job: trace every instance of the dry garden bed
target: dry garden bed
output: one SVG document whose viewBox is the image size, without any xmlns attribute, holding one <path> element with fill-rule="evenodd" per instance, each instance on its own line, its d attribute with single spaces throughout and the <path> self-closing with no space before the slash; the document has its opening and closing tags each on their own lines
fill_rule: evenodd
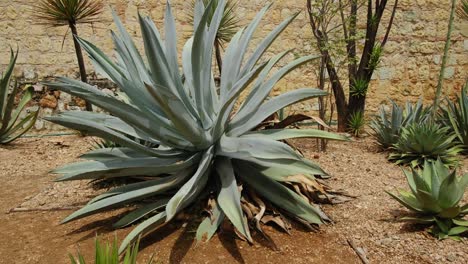
<svg viewBox="0 0 468 264">
<path fill-rule="evenodd" d="M 323 206 L 323 210 L 334 220 L 334 224 L 322 226 L 319 232 L 307 232 L 298 225 L 292 232 L 292 237 L 272 227 L 266 227 L 266 231 L 272 238 L 277 249 L 259 236 L 254 235 L 255 245 L 238 240 L 228 225 L 223 226 L 222 231 L 206 244 L 197 245 L 193 240 L 196 227 L 182 220 L 161 228 L 144 239 L 139 260 L 148 259 L 152 253 L 160 263 L 217 263 L 221 261 L 228 263 L 242 262 L 249 263 L 282 263 L 286 261 L 297 263 L 361 263 L 350 243 L 361 248 L 371 263 L 440 263 L 444 262 L 463 263 L 468 259 L 466 239 L 461 242 L 448 240 L 439 241 L 427 234 L 421 226 L 399 222 L 395 219 L 409 213 L 383 191 L 407 187 L 401 169 L 386 160 L 386 154 L 378 152 L 373 140 L 367 139 L 345 143 L 332 143 L 327 153 L 315 153 L 315 140 L 297 140 L 292 143 L 300 147 L 305 155 L 321 164 L 333 177 L 326 182 L 336 189 L 344 189 L 356 198 L 344 204 Z M 47 174 L 49 170 L 72 161 L 91 147 L 93 139 L 74 136 L 21 139 L 13 145 L 0 148 L 1 164 L 0 178 L 2 182 L 1 201 L 1 234 L 0 245 L 2 256 L 0 263 L 67 263 L 67 254 L 76 252 L 78 246 L 86 256 L 92 257 L 94 236 L 98 233 L 111 240 L 115 233 L 121 240 L 131 228 L 115 231 L 111 229 L 112 224 L 124 210 L 102 214 L 63 225 L 58 223 L 71 212 L 58 210 L 82 205 L 91 197 L 105 190 L 94 187 L 85 181 L 73 183 L 53 183 L 54 175 Z M 468 172 L 468 160 L 464 158 L 461 172 Z"/>
</svg>

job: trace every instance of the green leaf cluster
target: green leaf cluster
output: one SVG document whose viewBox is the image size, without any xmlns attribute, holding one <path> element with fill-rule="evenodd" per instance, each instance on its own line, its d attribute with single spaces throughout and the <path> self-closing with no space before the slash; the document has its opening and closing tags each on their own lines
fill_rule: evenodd
<svg viewBox="0 0 468 264">
<path fill-rule="evenodd" d="M 99 22 L 99 14 L 101 14 L 103 10 L 103 3 L 99 0 L 41 0 L 33 5 L 35 8 L 35 16 L 44 22 L 53 26 L 67 26 L 71 24 Z"/>
<path fill-rule="evenodd" d="M 430 119 L 430 107 L 424 107 L 421 99 L 414 105 L 408 101 L 404 109 L 395 102 L 390 100 L 392 107 L 391 112 L 388 111 L 381 107 L 378 114 L 373 118 L 370 124 L 371 129 L 374 131 L 374 136 L 380 146 L 384 149 L 389 149 L 395 145 L 400 137 L 402 129 L 411 125 L 417 125 L 425 123 Z"/>
<path fill-rule="evenodd" d="M 463 153 L 468 154 L 468 81 L 465 86 L 462 90 L 459 97 L 458 95 L 455 102 L 450 101 L 448 98 L 446 101 L 446 106 L 441 108 L 441 114 L 439 118 L 441 124 L 449 128 L 450 133 L 452 133 L 456 135 L 455 141 L 463 148 Z"/>
<path fill-rule="evenodd" d="M 233 36 L 224 54 L 223 74 L 218 88 L 215 83 L 212 64 L 213 58 L 213 46 L 226 6 L 226 0 L 212 1 L 205 8 L 204 1 L 197 0 L 194 7 L 194 33 L 183 48 L 181 69 L 178 62 L 176 27 L 170 4 L 167 4 L 164 24 L 165 40 L 151 19 L 139 16 L 145 53 L 143 57 L 118 17 L 114 14 L 118 32 L 112 32 L 117 61 L 115 62 L 90 42 L 79 38 L 80 45 L 86 50 L 97 71 L 112 80 L 127 97 L 127 102 L 121 101 L 88 84 L 68 78 L 58 78 L 57 82 L 46 85 L 82 98 L 103 109 L 110 114 L 86 112 L 65 112 L 47 119 L 55 123 L 115 142 L 123 147 L 98 149 L 81 156 L 86 161 L 65 166 L 52 172 L 61 175 L 57 181 L 102 179 L 139 176 L 143 181 L 118 187 L 91 200 L 86 206 L 67 217 L 63 222 L 68 222 L 97 213 L 145 200 L 150 202 L 136 208 L 117 222 L 115 227 L 125 227 L 141 221 L 127 236 L 120 247 L 120 253 L 135 239 L 172 220 L 180 212 L 212 194 L 217 202 L 211 213 L 200 225 L 197 231 L 197 239 L 210 238 L 226 217 L 246 240 L 252 241 L 248 225 L 241 207 L 242 193 L 238 187 L 251 188 L 270 203 L 287 212 L 294 217 L 310 224 L 320 224 L 329 219 L 317 206 L 310 203 L 281 183 L 289 176 L 301 174 L 312 179 L 317 175 L 327 175 L 318 165 L 304 158 L 281 140 L 290 138 L 311 137 L 345 140 L 342 136 L 317 130 L 302 130 L 288 129 L 251 132 L 265 119 L 282 108 L 301 101 L 327 94 L 319 89 L 305 88 L 294 90 L 272 98 L 268 98 L 276 83 L 292 70 L 319 57 L 309 56 L 297 59 L 273 72 L 274 66 L 290 52 L 282 52 L 267 60 L 261 59 L 272 43 L 297 15 L 288 18 L 274 29 L 255 47 L 248 47 L 260 22 L 270 6 L 264 7 L 248 26 Z M 154 143 L 159 147 L 143 145 L 133 139 Z M 241 92 L 246 94 L 245 100 L 236 108 Z M 216 2 L 215 12 L 210 16 Z"/>
<path fill-rule="evenodd" d="M 446 166 L 455 166 L 458 162 L 458 158 L 457 156 L 462 150 L 460 146 L 454 142 L 456 135 L 449 132 L 449 127 L 444 127 L 432 122 L 421 124 L 413 124 L 407 127 L 402 128 L 400 136 L 397 142 L 392 146 L 393 152 L 389 157 L 389 160 L 396 162 L 394 163 L 404 165 L 409 164 L 414 167 L 418 167 L 423 165 L 425 161 L 440 159 Z"/>
<path fill-rule="evenodd" d="M 401 218 L 401 220 L 434 225 L 431 231 L 434 235 L 440 239 L 450 238 L 458 240 L 459 235 L 468 231 L 468 221 L 462 218 L 468 214 L 468 204 L 460 205 L 462 199 L 468 182 L 468 173 L 461 177 L 457 177 L 456 170 L 450 172 L 440 159 L 434 162 L 425 162 L 422 170 L 413 169 L 410 171 L 404 171 L 411 192 L 400 190 L 398 195 L 387 192 L 396 200 L 416 214 L 415 216 Z"/>
<path fill-rule="evenodd" d="M 33 98 L 33 88 L 28 86 L 21 96 L 19 103 L 14 103 L 17 96 L 21 91 L 20 87 L 15 82 L 11 91 L 10 90 L 10 80 L 12 76 L 14 67 L 17 59 L 18 53 L 15 54 L 12 49 L 11 51 L 10 62 L 2 76 L 0 73 L 0 144 L 6 144 L 11 142 L 18 138 L 32 128 L 37 118 L 39 111 L 28 113 L 21 119 L 21 114 L 25 109 L 27 105 Z"/>
<path fill-rule="evenodd" d="M 120 260 L 117 243 L 117 239 L 116 237 L 111 245 L 107 243 L 103 244 L 99 241 L 99 238 L 95 238 L 95 264 L 120 264 L 118 263 L 127 264 L 137 264 L 137 257 L 139 249 L 139 240 L 134 245 L 130 246 L 126 249 L 125 254 L 121 262 Z M 72 256 L 74 255 L 69 255 L 71 264 L 85 264 L 87 263 L 84 257 L 80 252 L 77 257 Z M 150 264 L 154 263 L 152 258 L 146 263 Z"/>
</svg>

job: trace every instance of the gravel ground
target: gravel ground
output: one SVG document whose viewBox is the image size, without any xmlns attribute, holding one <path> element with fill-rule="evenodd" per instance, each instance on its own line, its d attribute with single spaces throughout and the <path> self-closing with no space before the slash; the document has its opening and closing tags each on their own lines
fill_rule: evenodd
<svg viewBox="0 0 468 264">
<path fill-rule="evenodd" d="M 289 260 L 295 263 L 359 263 L 356 253 L 350 248 L 349 241 L 361 249 L 371 263 L 468 263 L 467 239 L 457 242 L 450 240 L 438 241 L 427 234 L 422 227 L 399 222 L 397 218 L 409 213 L 384 192 L 406 187 L 404 176 L 399 168 L 386 160 L 386 154 L 379 152 L 372 139 L 367 138 L 345 143 L 331 143 L 327 153 L 314 152 L 315 140 L 296 140 L 292 143 L 300 147 L 306 156 L 316 161 L 333 176 L 328 182 L 333 188 L 344 190 L 357 198 L 344 204 L 323 206 L 324 210 L 336 223 L 321 228 L 317 234 L 294 230 L 291 237 L 267 226 L 266 230 L 279 246 L 280 251 L 273 251 L 260 243 L 253 246 L 229 238 L 230 234 L 220 234 L 209 243 L 195 247 L 191 240 L 193 235 L 185 229 L 178 230 L 179 224 L 171 225 L 149 237 L 141 255 L 145 258 L 155 252 L 158 260 L 162 263 L 233 263 L 239 262 L 252 263 L 281 263 Z M 67 263 L 66 251 L 74 251 L 76 244 L 84 245 L 81 251 L 92 256 L 92 241 L 97 230 L 111 238 L 116 234 L 121 240 L 130 229 L 116 231 L 101 226 L 109 225 L 116 213 L 108 213 L 88 218 L 61 227 L 56 224 L 71 211 L 54 211 L 58 208 L 70 209 L 77 208 L 103 190 L 96 190 L 89 182 L 55 183 L 51 181 L 55 176 L 46 173 L 51 169 L 70 162 L 90 148 L 93 139 L 73 136 L 35 139 L 22 139 L 14 145 L 0 149 L 1 211 L 8 212 L 14 209 L 22 212 L 0 215 L 0 219 L 4 224 L 0 226 L 0 252 L 3 256 L 0 263 Z M 464 158 L 460 172 L 468 173 L 468 160 Z M 28 247 L 28 253 L 22 252 Z"/>
</svg>

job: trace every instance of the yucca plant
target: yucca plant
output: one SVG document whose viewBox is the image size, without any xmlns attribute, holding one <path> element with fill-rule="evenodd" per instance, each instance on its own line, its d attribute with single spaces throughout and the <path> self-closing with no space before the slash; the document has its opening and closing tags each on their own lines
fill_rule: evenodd
<svg viewBox="0 0 468 264">
<path fill-rule="evenodd" d="M 103 11 L 103 3 L 99 0 L 40 0 L 35 4 L 33 5 L 34 9 L 34 15 L 44 24 L 56 27 L 68 26 L 72 33 L 76 55 L 77 57 L 81 80 L 87 83 L 87 77 L 85 64 L 81 48 L 76 38 L 78 35 L 77 24 L 88 24 L 100 21 L 99 16 Z M 86 102 L 86 107 L 87 111 L 92 111 L 92 105 L 88 102 Z"/>
<path fill-rule="evenodd" d="M 414 167 L 418 167 L 423 165 L 425 161 L 434 161 L 439 159 L 447 166 L 456 166 L 458 162 L 457 154 L 462 150 L 454 141 L 456 135 L 449 132 L 449 127 L 443 127 L 433 122 L 428 122 L 423 124 L 413 124 L 407 127 L 402 128 L 401 134 L 397 142 L 392 148 L 394 152 L 389 156 L 389 160 L 393 161 L 397 164 L 406 165 L 410 165 Z"/>
<path fill-rule="evenodd" d="M 450 172 L 442 160 L 425 162 L 422 170 L 404 171 L 411 191 L 400 190 L 398 195 L 386 192 L 404 206 L 414 212 L 416 216 L 403 217 L 401 220 L 425 224 L 436 224 L 431 232 L 440 239 L 450 238 L 455 239 L 459 239 L 459 235 L 468 231 L 468 222 L 462 218 L 468 214 L 468 204 L 460 205 L 460 203 L 463 198 L 466 187 L 468 184 L 468 174 L 463 175 L 461 178 L 457 177 L 456 170 Z"/>
<path fill-rule="evenodd" d="M 462 18 L 466 20 L 468 20 L 468 0 L 461 0 L 461 2 L 457 9 L 457 13 L 460 18 Z"/>
<path fill-rule="evenodd" d="M 98 236 L 95 240 L 95 259 L 94 264 L 120 264 L 118 263 L 127 264 L 137 264 L 137 258 L 139 247 L 139 240 L 133 245 L 128 247 L 121 262 L 120 260 L 117 242 L 117 237 L 110 246 L 107 242 L 104 245 L 99 242 Z M 69 255 L 72 264 L 85 264 L 87 263 L 83 255 L 79 252 L 77 257 L 72 256 L 74 255 Z M 150 264 L 154 263 L 152 256 L 147 263 Z"/>
<path fill-rule="evenodd" d="M 441 113 L 440 120 L 443 125 L 449 128 L 449 132 L 456 134 L 456 142 L 460 144 L 465 154 L 468 154 L 468 90 L 468 82 L 467 82 L 461 92 L 460 96 L 458 96 L 455 103 L 447 99 L 447 103 L 446 107 L 442 108 Z"/>
<path fill-rule="evenodd" d="M 363 112 L 354 112 L 350 117 L 348 122 L 349 122 L 348 126 L 349 128 L 349 132 L 353 134 L 355 137 L 359 137 L 364 129 L 366 124 L 365 116 L 364 116 Z"/>
<path fill-rule="evenodd" d="M 238 1 L 234 0 L 227 0 L 221 20 L 220 25 L 218 28 L 215 39 L 214 44 L 216 60 L 220 75 L 222 72 L 222 55 L 221 50 L 224 49 L 225 44 L 230 42 L 232 38 L 236 33 L 240 27 L 240 20 L 236 14 Z M 213 0 L 213 3 L 208 11 L 208 24 L 210 24 L 216 11 L 216 7 L 219 5 L 219 0 Z M 196 1 L 192 1 L 192 8 L 193 12 L 188 12 L 188 18 L 191 23 L 195 25 L 194 16 L 194 12 L 197 12 L 196 8 L 201 8 L 201 6 L 196 6 Z M 204 6 L 208 6 L 211 0 L 202 0 Z"/>
<path fill-rule="evenodd" d="M 429 107 L 424 107 L 421 98 L 414 106 L 411 102 L 407 102 L 405 109 L 404 109 L 394 102 L 395 101 L 390 100 L 392 107 L 391 113 L 388 113 L 382 106 L 380 109 L 378 114 L 372 120 L 370 124 L 371 129 L 374 131 L 374 136 L 380 146 L 384 149 L 389 149 L 397 142 L 400 137 L 402 128 L 415 124 L 422 124 L 429 121 L 431 108 Z"/>
<path fill-rule="evenodd" d="M 121 252 L 136 238 L 173 219 L 179 212 L 195 208 L 192 204 L 211 199 L 211 213 L 200 225 L 196 237 L 210 239 L 224 218 L 228 218 L 245 240 L 252 241 L 241 203 L 248 189 L 249 193 L 255 193 L 295 219 L 307 224 L 320 224 L 328 220 L 327 216 L 315 205 L 285 186 L 283 182 L 314 184 L 315 175 L 327 175 L 318 165 L 304 158 L 279 140 L 291 138 L 313 137 L 344 140 L 342 136 L 318 130 L 299 130 L 293 129 L 250 131 L 266 118 L 282 108 L 300 101 L 326 95 L 322 90 L 308 88 L 298 89 L 266 100 L 276 83 L 291 70 L 319 57 L 309 56 L 298 59 L 270 74 L 273 66 L 289 52 L 283 52 L 264 62 L 258 63 L 272 43 L 297 15 L 288 18 L 265 37 L 246 59 L 248 45 L 262 18 L 270 6 L 264 7 L 247 27 L 236 34 L 226 49 L 220 87 L 215 87 L 212 68 L 213 46 L 226 4 L 225 0 L 220 0 L 212 19 L 208 24 L 213 1 L 205 9 L 202 1 L 197 1 L 194 11 L 196 24 L 194 35 L 187 41 L 182 54 L 182 75 L 179 71 L 175 22 L 169 2 L 165 10 L 165 41 L 150 18 L 139 17 L 147 61 L 143 59 L 118 17 L 114 15 L 119 34 L 112 33 L 117 59 L 115 63 L 94 45 L 85 40 L 78 39 L 100 72 L 108 76 L 128 97 L 131 103 L 125 103 L 88 84 L 67 78 L 58 78 L 57 82 L 47 85 L 90 101 L 112 115 L 88 112 L 65 112 L 47 120 L 116 142 L 124 147 L 91 151 L 81 157 L 89 161 L 69 165 L 52 172 L 63 175 L 57 181 L 141 176 L 145 181 L 116 188 L 93 199 L 86 206 L 67 217 L 64 223 L 107 210 L 151 198 L 153 202 L 141 206 L 122 218 L 115 226 L 124 227 L 145 219 L 125 239 L 120 248 Z M 151 148 L 129 139 L 128 136 L 159 144 L 159 148 Z M 234 107 L 240 95 L 244 91 L 248 93 L 242 105 Z M 265 210 L 255 216 L 258 225 Z"/>
<path fill-rule="evenodd" d="M 30 87 L 25 90 L 15 109 L 15 100 L 21 89 L 15 82 L 10 93 L 10 81 L 17 58 L 18 52 L 16 54 L 11 50 L 10 62 L 3 74 L 0 73 L 0 144 L 6 144 L 11 142 L 18 138 L 32 128 L 38 116 L 39 110 L 29 113 L 22 119 L 19 117 L 33 97 L 33 88 Z"/>
</svg>

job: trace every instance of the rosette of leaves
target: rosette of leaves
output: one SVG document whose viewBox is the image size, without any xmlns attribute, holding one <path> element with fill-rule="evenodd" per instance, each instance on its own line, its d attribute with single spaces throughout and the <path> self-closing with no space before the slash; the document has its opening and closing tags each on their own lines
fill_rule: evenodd
<svg viewBox="0 0 468 264">
<path fill-rule="evenodd" d="M 460 203 L 463 198 L 466 187 L 468 184 L 468 173 L 461 177 L 457 177 L 456 170 L 450 172 L 441 160 L 433 162 L 425 162 L 422 170 L 411 169 L 412 171 L 404 171 L 411 191 L 400 190 L 398 195 L 386 192 L 404 206 L 414 212 L 416 215 L 401 218 L 401 220 L 425 224 L 435 225 L 430 232 L 440 239 L 451 238 L 457 240 L 459 239 L 459 235 L 468 231 L 468 221 L 462 218 L 468 214 L 468 204 L 460 205 Z"/>
<path fill-rule="evenodd" d="M 301 130 L 291 129 L 251 131 L 266 118 L 280 109 L 300 101 L 326 95 L 322 90 L 309 88 L 297 89 L 267 100 L 275 84 L 291 71 L 320 56 L 309 56 L 297 59 L 271 74 L 272 69 L 289 51 L 282 52 L 267 60 L 261 60 L 262 56 L 279 35 L 297 15 L 290 17 L 274 29 L 247 55 L 250 41 L 262 18 L 270 6 L 263 8 L 248 26 L 234 35 L 224 55 L 223 73 L 219 87 L 215 86 L 212 63 L 213 45 L 226 3 L 220 0 L 210 24 L 208 18 L 213 1 L 205 8 L 202 1 L 196 1 L 194 14 L 195 32 L 185 45 L 182 54 L 182 73 L 179 69 L 175 23 L 169 2 L 165 14 L 165 41 L 150 18 L 139 17 L 146 57 L 140 55 L 134 43 L 118 18 L 114 17 L 119 33 L 112 33 L 117 59 L 115 63 L 95 46 L 83 39 L 79 40 L 100 73 L 110 78 L 128 97 L 129 103 L 123 102 L 88 84 L 67 78 L 59 78 L 57 82 L 48 85 L 89 101 L 110 113 L 66 112 L 47 120 L 116 142 L 123 147 L 91 151 L 81 157 L 90 160 L 59 168 L 53 172 L 60 175 L 59 181 L 141 176 L 142 181 L 116 188 L 93 199 L 86 206 L 67 217 L 64 223 L 107 210 L 150 199 L 150 203 L 136 208 L 114 225 L 121 228 L 143 220 L 125 239 L 120 248 L 121 252 L 138 237 L 173 219 L 180 212 L 195 208 L 194 204 L 207 199 L 214 201 L 208 217 L 200 223 L 197 233 L 199 239 L 210 238 L 224 219 L 229 219 L 240 235 L 248 241 L 252 240 L 241 202 L 247 189 L 257 194 L 262 200 L 304 223 L 319 225 L 328 219 L 321 209 L 282 183 L 291 182 L 315 181 L 315 176 L 327 175 L 318 165 L 304 158 L 280 140 L 292 138 L 313 137 L 344 140 L 342 136 L 318 130 Z M 141 145 L 127 136 L 157 144 L 158 148 Z M 245 99 L 239 106 L 235 106 L 242 92 L 246 93 Z"/>
<path fill-rule="evenodd" d="M 18 104 L 15 104 L 15 100 L 21 89 L 15 82 L 10 92 L 10 81 L 17 58 L 18 53 L 15 54 L 12 49 L 11 51 L 10 62 L 2 76 L 0 73 L 0 144 L 6 144 L 11 142 L 18 138 L 28 131 L 35 124 L 39 111 L 28 113 L 21 119 L 21 114 L 27 105 L 33 98 L 33 88 L 29 87 L 25 90 L 20 99 Z"/>
<path fill-rule="evenodd" d="M 397 142 L 400 137 L 402 128 L 406 127 L 412 124 L 421 124 L 425 123 L 429 120 L 431 108 L 429 107 L 424 107 L 420 99 L 414 106 L 411 102 L 407 102 L 404 109 L 392 100 L 390 100 L 392 107 L 391 114 L 382 107 L 377 115 L 372 120 L 370 124 L 371 129 L 374 131 L 373 135 L 376 139 L 379 145 L 384 149 L 389 149 Z"/>
<path fill-rule="evenodd" d="M 457 96 L 455 103 L 447 99 L 447 104 L 445 108 L 442 108 L 440 120 L 443 125 L 449 128 L 450 132 L 456 135 L 455 141 L 461 145 L 465 154 L 468 154 L 468 90 L 468 81 L 465 86 L 462 90 L 460 96 Z"/>
<path fill-rule="evenodd" d="M 429 122 L 424 124 L 413 124 L 407 127 L 402 128 L 401 134 L 397 142 L 392 148 L 394 152 L 390 154 L 389 159 L 397 164 L 406 165 L 410 165 L 413 167 L 418 167 L 423 165 L 427 161 L 434 161 L 439 159 L 447 166 L 451 167 L 457 165 L 458 161 L 457 155 L 461 152 L 462 148 L 454 142 L 456 135 L 450 132 L 448 127 L 443 127 L 433 122 Z"/>
</svg>

